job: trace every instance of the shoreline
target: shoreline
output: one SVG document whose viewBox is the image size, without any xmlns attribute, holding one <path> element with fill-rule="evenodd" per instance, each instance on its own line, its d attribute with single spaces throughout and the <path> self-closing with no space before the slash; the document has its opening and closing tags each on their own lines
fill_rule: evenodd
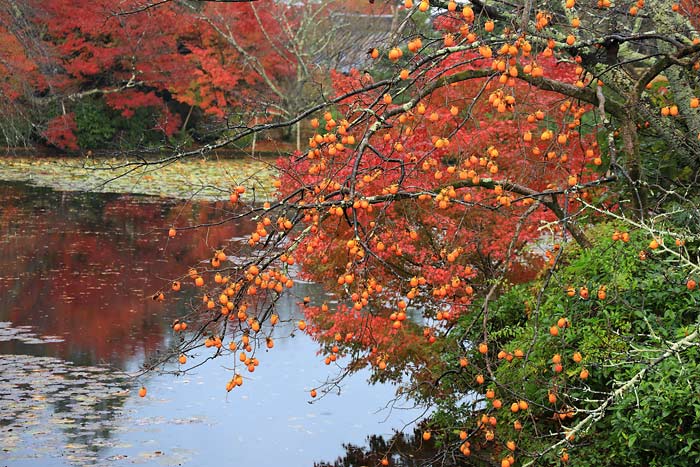
<svg viewBox="0 0 700 467">
<path fill-rule="evenodd" d="M 52 158 L 82 160 L 89 158 L 97 160 L 125 157 L 129 154 L 135 153 L 135 151 L 129 151 L 121 153 L 117 150 L 104 149 L 90 150 L 75 152 L 66 152 L 50 147 L 39 146 L 35 147 L 4 147 L 0 148 L 0 158 Z M 296 149 L 292 143 L 274 140 L 262 140 L 257 143 L 254 155 L 250 146 L 241 148 L 235 147 L 225 147 L 214 149 L 207 153 L 207 157 L 223 159 L 236 159 L 252 157 L 257 158 L 274 158 L 290 156 Z M 146 159 L 151 158 L 155 159 L 172 156 L 172 152 L 165 151 L 155 152 L 147 154 Z M 184 149 L 188 151 L 197 151 L 197 147 Z"/>
</svg>

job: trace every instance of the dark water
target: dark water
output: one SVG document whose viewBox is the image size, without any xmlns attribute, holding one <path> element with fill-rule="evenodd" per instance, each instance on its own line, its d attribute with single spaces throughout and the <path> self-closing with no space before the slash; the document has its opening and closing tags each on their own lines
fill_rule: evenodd
<svg viewBox="0 0 700 467">
<path fill-rule="evenodd" d="M 204 223 L 219 216 L 222 207 L 212 203 L 188 205 L 162 199 L 105 194 L 63 193 L 25 185 L 0 182 L 0 466 L 139 465 L 311 466 L 316 462 L 331 461 L 344 454 L 343 443 L 362 445 L 369 434 L 387 434 L 412 422 L 420 413 L 414 410 L 382 410 L 395 391 L 391 386 L 368 386 L 362 373 L 345 380 L 341 396 L 330 395 L 309 405 L 308 390 L 334 374 L 316 354 L 317 346 L 308 336 L 280 327 L 274 349 L 266 353 L 259 367 L 243 386 L 227 394 L 224 386 L 231 376 L 223 361 L 214 361 L 185 376 L 153 373 L 137 380 L 129 378 L 150 355 L 169 344 L 171 320 L 181 314 L 189 297 L 156 302 L 151 295 L 231 239 L 243 238 L 253 227 L 244 223 L 180 233 L 171 241 L 165 233 L 169 226 Z M 296 313 L 298 298 L 289 295 L 279 310 L 290 318 Z M 322 292 L 312 284 L 298 284 L 295 294 L 317 296 Z M 134 392 L 143 383 L 150 389 L 147 398 L 141 399 Z"/>
</svg>

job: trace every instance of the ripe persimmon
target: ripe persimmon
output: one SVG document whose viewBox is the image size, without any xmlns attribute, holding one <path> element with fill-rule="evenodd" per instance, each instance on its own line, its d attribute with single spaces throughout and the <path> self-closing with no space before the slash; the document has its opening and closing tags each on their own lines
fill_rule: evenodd
<svg viewBox="0 0 700 467">
<path fill-rule="evenodd" d="M 468 5 L 463 7 L 462 14 L 467 23 L 471 23 L 473 22 L 475 18 L 475 14 L 472 8 Z"/>
<path fill-rule="evenodd" d="M 397 61 L 403 54 L 400 48 L 396 47 L 395 47 L 390 50 L 388 54 L 388 58 L 392 61 Z"/>
<path fill-rule="evenodd" d="M 589 291 L 587 287 L 586 286 L 582 286 L 579 291 L 579 294 L 582 299 L 587 300 L 589 297 Z"/>
<path fill-rule="evenodd" d="M 597 293 L 597 296 L 599 300 L 605 300 L 607 296 L 606 290 L 605 286 L 600 286 Z"/>
</svg>

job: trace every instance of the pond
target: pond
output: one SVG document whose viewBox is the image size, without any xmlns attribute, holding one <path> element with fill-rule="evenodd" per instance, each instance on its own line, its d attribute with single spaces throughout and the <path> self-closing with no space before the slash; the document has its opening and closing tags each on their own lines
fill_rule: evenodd
<svg viewBox="0 0 700 467">
<path fill-rule="evenodd" d="M 389 434 L 412 424 L 421 414 L 413 408 L 385 408 L 395 395 L 391 385 L 368 385 L 362 371 L 344 381 L 341 395 L 330 394 L 310 404 L 308 391 L 335 374 L 316 353 L 318 346 L 307 335 L 280 328 L 275 345 L 244 385 L 227 394 L 225 386 L 231 374 L 218 359 L 183 376 L 155 372 L 135 380 L 131 377 L 151 355 L 169 344 L 172 320 L 181 314 L 185 300 L 152 301 L 153 293 L 229 239 L 240 238 L 250 231 L 251 225 L 229 224 L 217 228 L 186 231 L 169 240 L 165 232 L 169 225 L 198 224 L 216 218 L 222 206 L 212 203 L 185 204 L 162 198 L 101 193 L 61 192 L 19 183 L 0 182 L 0 466 L 147 465 L 258 465 L 309 466 L 344 455 L 344 442 L 362 446 L 369 434 Z M 279 310 L 293 319 L 299 298 L 288 295 Z M 323 292 L 312 284 L 298 284 L 295 294 L 317 296 Z M 148 396 L 140 399 L 136 392 L 141 383 L 148 387 Z"/>
</svg>

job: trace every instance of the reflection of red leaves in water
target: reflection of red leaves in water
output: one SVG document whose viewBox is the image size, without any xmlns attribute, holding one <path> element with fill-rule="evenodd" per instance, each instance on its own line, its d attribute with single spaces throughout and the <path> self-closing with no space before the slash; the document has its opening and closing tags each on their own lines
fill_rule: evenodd
<svg viewBox="0 0 700 467">
<path fill-rule="evenodd" d="M 25 193 L 13 187 L 0 189 L 3 209 L 0 213 L 0 260 L 3 266 L 0 282 L 0 321 L 9 320 L 15 325 L 31 325 L 38 335 L 61 335 L 66 341 L 51 346 L 59 356 L 72 359 L 85 358 L 92 362 L 104 361 L 124 365 L 132 356 L 141 352 L 151 353 L 160 345 L 167 331 L 165 313 L 174 316 L 187 300 L 177 301 L 169 288 L 170 280 L 179 276 L 190 266 L 208 257 L 229 238 L 242 235 L 243 224 L 205 230 L 179 231 L 177 239 L 168 240 L 166 227 L 176 222 L 180 226 L 211 219 L 220 214 L 212 204 L 197 204 L 183 208 L 171 202 L 143 203 L 132 197 L 94 194 L 78 196 L 47 191 Z M 166 301 L 162 303 L 152 300 L 152 294 L 160 289 L 166 291 Z"/>
</svg>

